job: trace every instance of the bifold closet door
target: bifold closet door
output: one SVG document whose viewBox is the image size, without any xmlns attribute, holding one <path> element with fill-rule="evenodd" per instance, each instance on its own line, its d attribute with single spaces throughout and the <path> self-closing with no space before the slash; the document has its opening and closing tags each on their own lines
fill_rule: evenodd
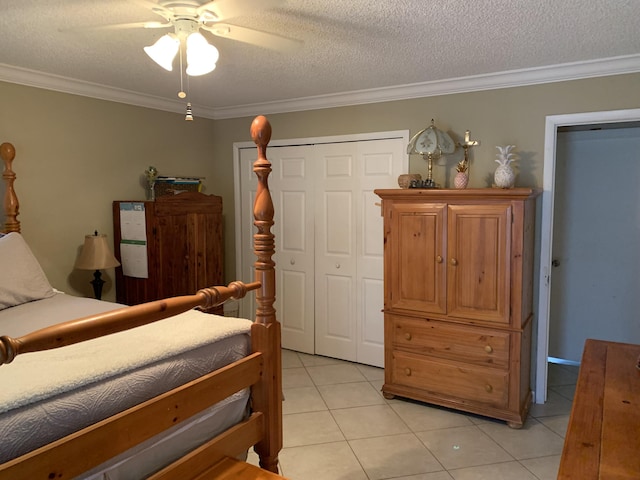
<svg viewBox="0 0 640 480">
<path fill-rule="evenodd" d="M 383 367 L 384 359 L 384 331 L 382 310 L 384 301 L 383 274 L 383 222 L 379 197 L 373 193 L 375 188 L 397 188 L 397 178 L 403 167 L 404 143 L 402 139 L 386 139 L 319 145 L 316 156 L 315 233 L 315 325 L 317 354 Z"/>
<path fill-rule="evenodd" d="M 273 231 L 276 237 L 276 252 L 273 258 L 276 263 L 276 299 L 275 306 L 282 329 L 282 346 L 286 348 L 310 354 L 315 353 L 314 338 L 314 228 L 313 205 L 314 180 L 313 175 L 313 149 L 308 146 L 271 147 L 269 155 L 273 170 L 269 182 L 275 210 Z"/>
<path fill-rule="evenodd" d="M 269 180 L 275 211 L 273 231 L 276 237 L 276 314 L 282 325 L 282 344 L 284 348 L 383 367 L 384 356 L 383 321 L 383 228 L 380 200 L 372 191 L 377 188 L 396 188 L 398 175 L 406 168 L 404 150 L 406 142 L 401 138 L 297 146 L 269 147 L 268 156 L 272 164 L 272 173 Z M 246 215 L 255 197 L 256 183 L 251 168 L 255 155 L 254 148 L 240 151 L 242 234 L 243 258 L 252 258 L 251 236 L 254 230 L 253 219 Z M 253 312 L 253 296 L 249 296 L 243 312 Z M 245 276 L 254 274 L 245 267 Z"/>
<path fill-rule="evenodd" d="M 275 212 L 272 232 L 275 236 L 276 252 L 273 258 L 276 264 L 276 315 L 281 324 L 283 348 L 311 354 L 315 354 L 314 311 L 314 258 L 313 177 L 312 173 L 313 163 L 309 156 L 313 154 L 312 146 L 269 147 L 268 156 L 273 168 L 268 181 Z M 252 170 L 252 163 L 255 159 L 255 148 L 241 150 L 240 157 L 242 228 L 242 248 L 244 258 L 253 258 L 252 236 L 255 229 L 252 215 L 244 214 L 251 211 L 258 182 Z M 245 299 L 244 315 L 251 318 L 255 309 L 254 295 L 248 295 Z M 253 264 L 245 266 L 243 275 L 250 279 L 254 277 Z"/>
</svg>

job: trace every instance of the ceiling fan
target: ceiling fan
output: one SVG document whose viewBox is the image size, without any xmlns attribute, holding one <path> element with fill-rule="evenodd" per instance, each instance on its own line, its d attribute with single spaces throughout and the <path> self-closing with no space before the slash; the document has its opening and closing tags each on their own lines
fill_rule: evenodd
<svg viewBox="0 0 640 480">
<path fill-rule="evenodd" d="M 197 0 L 160 0 L 156 3 L 150 0 L 131 0 L 148 8 L 154 13 L 162 17 L 165 21 L 153 21 L 97 26 L 86 28 L 103 30 L 135 28 L 146 28 L 151 29 L 174 28 L 173 32 L 162 37 L 153 45 L 145 48 L 145 52 L 162 67 L 171 71 L 173 62 L 182 42 L 186 43 L 187 63 L 195 65 L 186 73 L 190 75 L 201 75 L 214 69 L 218 56 L 217 49 L 207 43 L 205 38 L 200 34 L 200 29 L 217 36 L 279 51 L 290 51 L 301 46 L 302 41 L 275 34 L 227 23 L 228 20 L 261 10 L 269 9 L 284 4 L 285 0 L 214 0 L 203 3 Z M 193 61 L 189 62 L 189 52 L 193 52 Z"/>
</svg>

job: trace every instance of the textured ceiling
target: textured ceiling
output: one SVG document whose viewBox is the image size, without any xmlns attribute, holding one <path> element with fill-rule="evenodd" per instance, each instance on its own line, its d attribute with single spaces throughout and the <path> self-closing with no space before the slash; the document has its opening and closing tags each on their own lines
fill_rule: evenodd
<svg viewBox="0 0 640 480">
<path fill-rule="evenodd" d="M 227 22 L 303 40 L 303 47 L 291 53 L 282 53 L 218 37 L 207 37 L 221 51 L 217 69 L 206 76 L 189 78 L 189 94 L 194 107 L 213 112 L 250 104 L 261 104 L 341 94 L 479 76 L 503 72 L 629 56 L 640 71 L 640 0 L 287 0 L 274 9 L 235 17 Z M 96 92 L 104 85 L 124 94 L 134 92 L 146 98 L 175 102 L 180 83 L 179 72 L 164 72 L 141 51 L 170 29 L 97 30 L 81 28 L 107 24 L 162 20 L 138 0 L 1 0 L 0 7 L 0 79 L 36 85 L 49 82 L 53 88 L 109 98 Z M 46 82 L 38 78 L 40 73 L 48 74 Z M 74 87 L 61 87 L 67 81 Z"/>
</svg>

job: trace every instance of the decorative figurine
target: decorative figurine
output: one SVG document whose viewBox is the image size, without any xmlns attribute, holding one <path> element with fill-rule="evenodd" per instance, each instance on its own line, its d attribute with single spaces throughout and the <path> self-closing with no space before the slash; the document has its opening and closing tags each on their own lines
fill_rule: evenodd
<svg viewBox="0 0 640 480">
<path fill-rule="evenodd" d="M 464 158 L 458 164 L 456 168 L 457 173 L 454 179 L 454 187 L 457 189 L 463 189 L 467 187 L 469 180 L 469 148 L 480 145 L 480 141 L 470 139 L 470 131 L 466 129 L 465 133 L 464 142 L 458 145 L 464 149 Z"/>
<path fill-rule="evenodd" d="M 512 188 L 515 183 L 515 174 L 510 164 L 515 160 L 515 154 L 510 152 L 515 148 L 515 145 L 509 145 L 505 146 L 496 146 L 500 153 L 496 155 L 499 157 L 495 160 L 499 165 L 494 174 L 494 182 L 496 187 L 501 188 Z"/>
<path fill-rule="evenodd" d="M 457 172 L 454 181 L 454 187 L 457 189 L 465 189 L 467 186 L 469 181 L 467 161 L 461 160 L 458 164 L 456 168 Z"/>
<path fill-rule="evenodd" d="M 155 200 L 155 185 L 158 175 L 158 171 L 154 166 L 150 166 L 144 171 L 147 181 L 147 199 L 153 201 Z"/>
</svg>

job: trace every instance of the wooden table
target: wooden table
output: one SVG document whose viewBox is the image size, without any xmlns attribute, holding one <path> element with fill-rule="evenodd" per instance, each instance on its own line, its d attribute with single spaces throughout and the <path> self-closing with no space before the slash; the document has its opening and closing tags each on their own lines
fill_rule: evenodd
<svg viewBox="0 0 640 480">
<path fill-rule="evenodd" d="M 640 371 L 637 366 L 640 354 L 640 345 L 635 345 L 595 340 L 586 341 L 578 380 L 559 470 L 558 479 L 566 480 L 619 479 L 640 479 Z"/>
</svg>

